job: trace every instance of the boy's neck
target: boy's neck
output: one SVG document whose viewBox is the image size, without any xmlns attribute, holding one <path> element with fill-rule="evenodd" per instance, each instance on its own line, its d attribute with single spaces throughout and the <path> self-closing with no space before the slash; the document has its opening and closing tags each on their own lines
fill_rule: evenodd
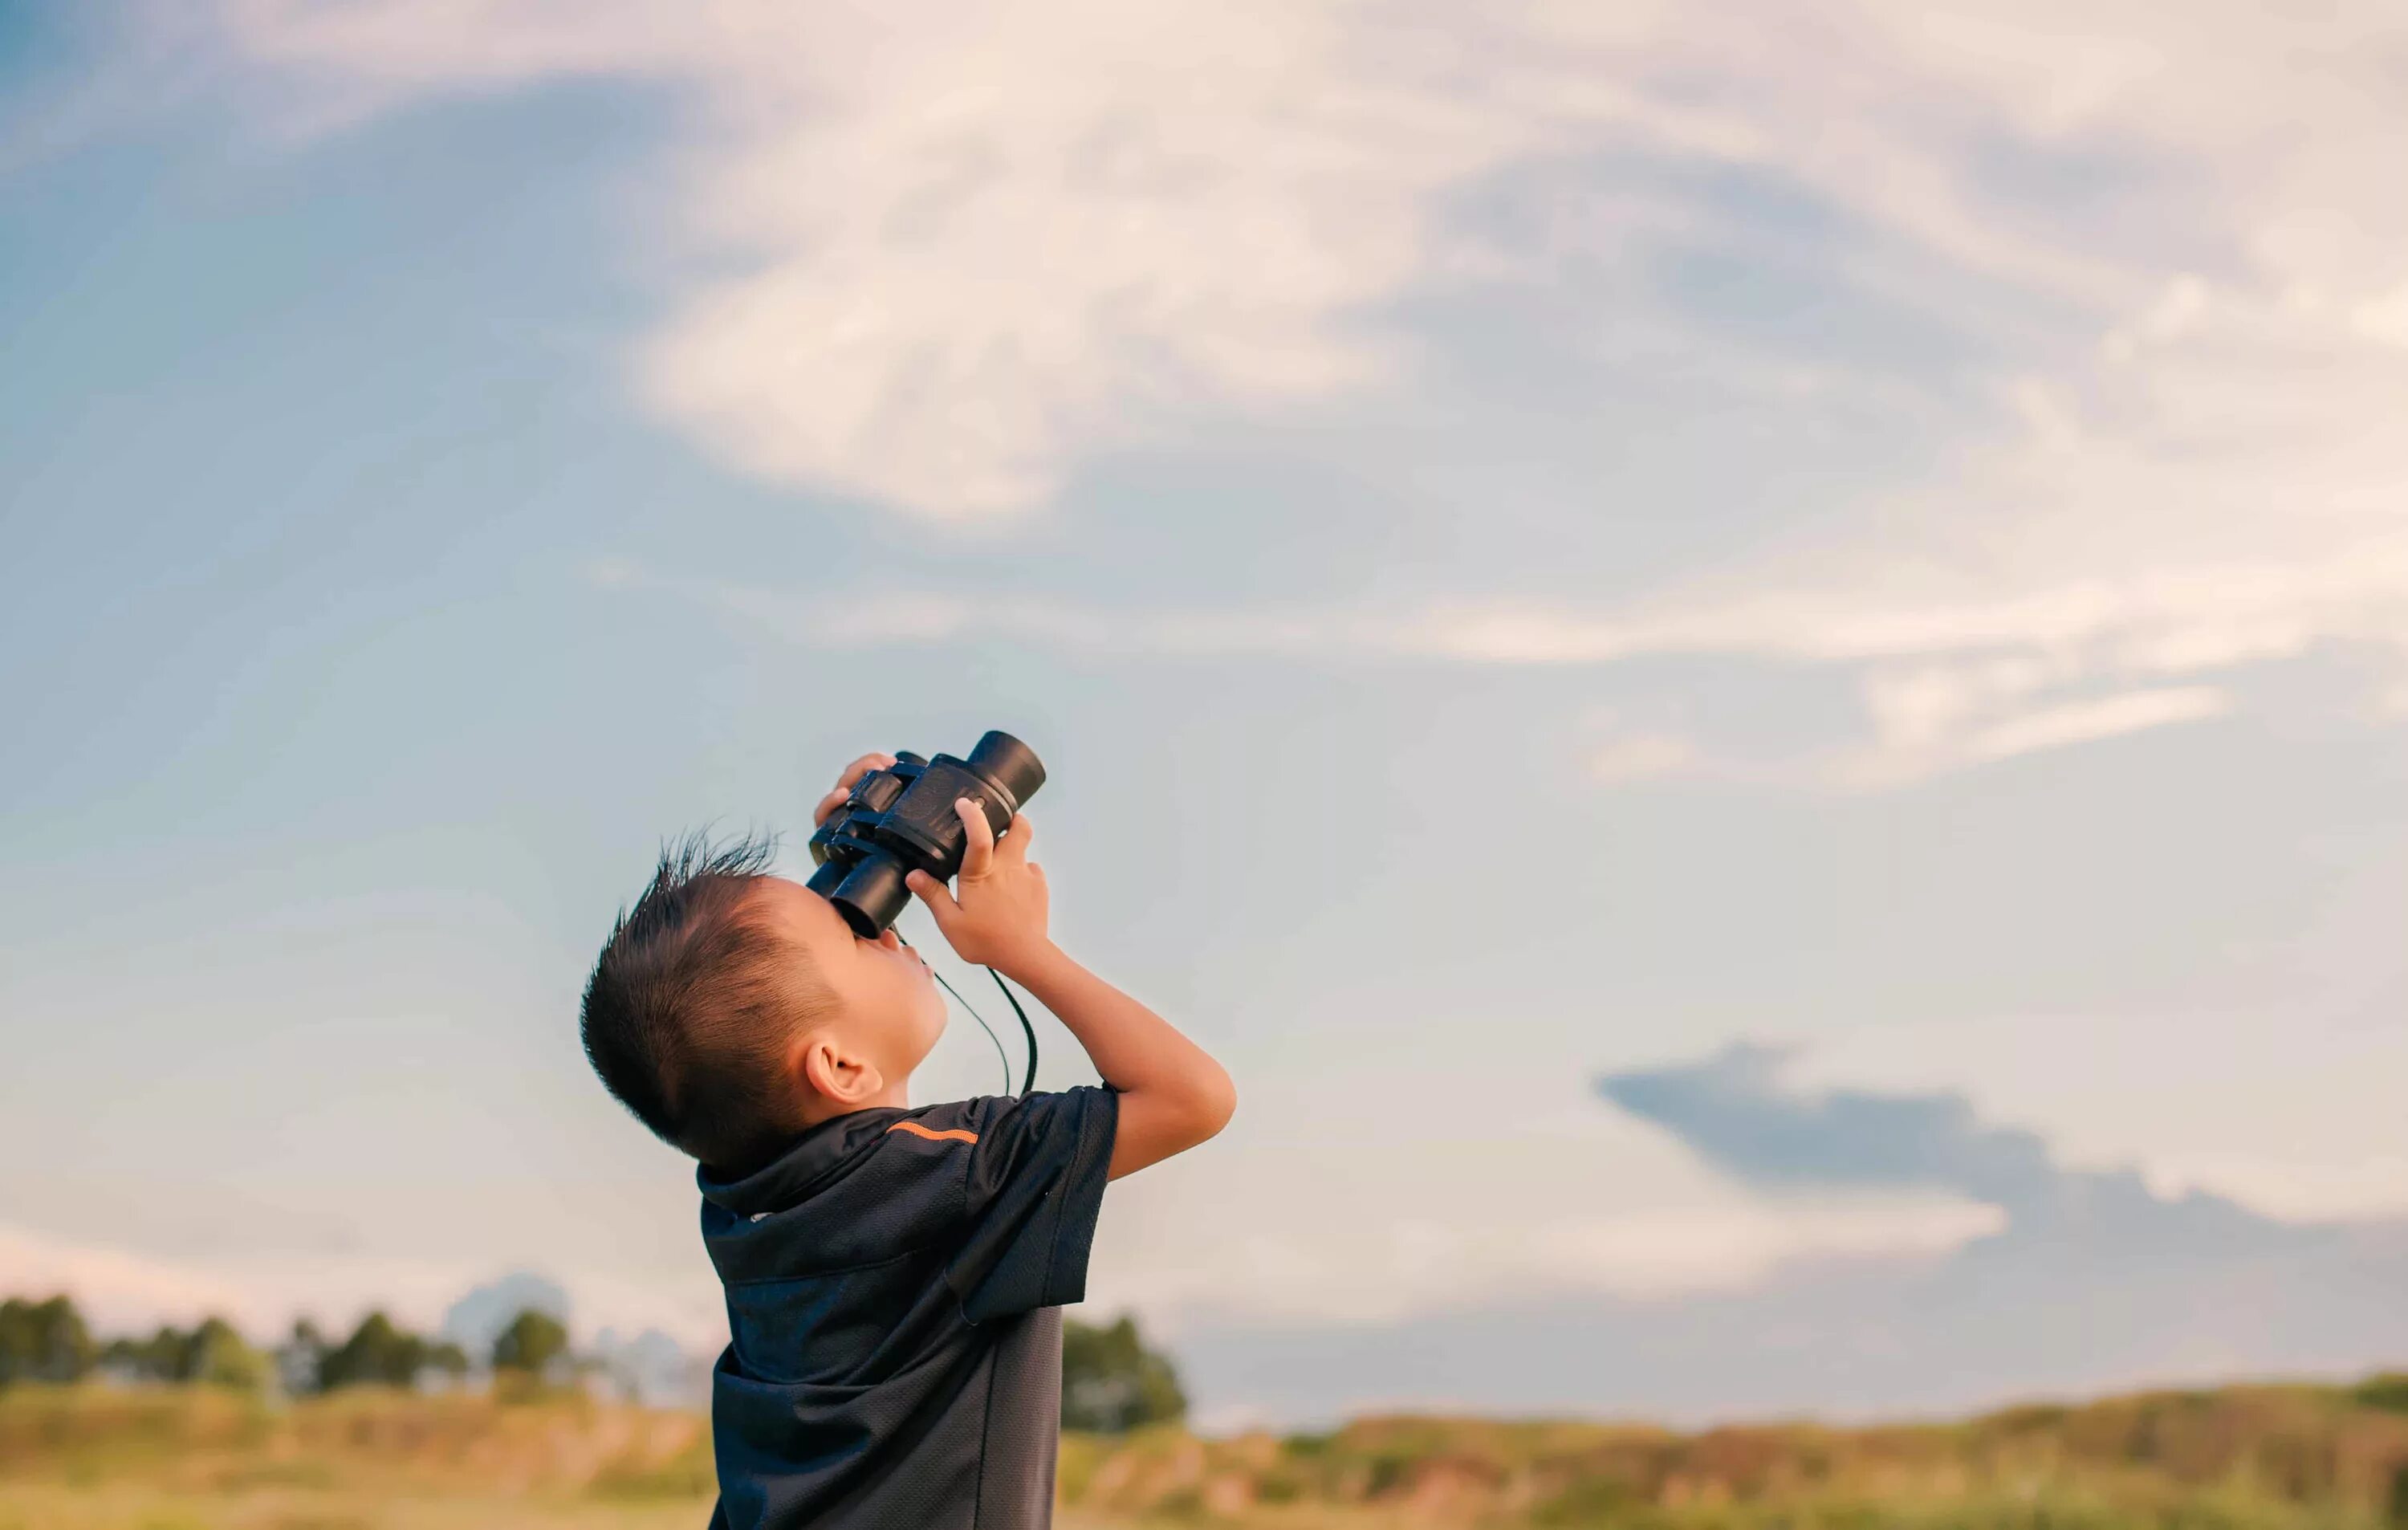
<svg viewBox="0 0 2408 1530">
<path fill-rule="evenodd" d="M 803 1112 L 805 1126 L 814 1126 L 840 1116 L 876 1108 L 909 1108 L 910 1080 L 908 1076 L 868 1097 L 852 1102 L 838 1102 L 815 1094 Z"/>
</svg>

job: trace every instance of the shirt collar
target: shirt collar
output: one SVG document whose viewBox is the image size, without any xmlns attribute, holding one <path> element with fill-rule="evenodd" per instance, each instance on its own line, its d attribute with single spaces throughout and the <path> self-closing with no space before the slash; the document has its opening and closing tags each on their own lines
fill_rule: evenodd
<svg viewBox="0 0 2408 1530">
<path fill-rule="evenodd" d="M 833 1117 L 804 1130 L 781 1154 L 756 1170 L 733 1178 L 720 1178 L 708 1165 L 696 1166 L 697 1186 L 705 1200 L 738 1216 L 752 1217 L 785 1209 L 808 1198 L 820 1185 L 877 1147 L 893 1121 L 906 1113 L 896 1108 L 872 1108 Z"/>
</svg>

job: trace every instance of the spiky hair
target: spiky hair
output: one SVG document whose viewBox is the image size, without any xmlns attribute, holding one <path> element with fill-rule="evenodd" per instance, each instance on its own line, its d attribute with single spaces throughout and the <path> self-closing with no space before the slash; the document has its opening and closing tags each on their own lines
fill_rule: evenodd
<svg viewBox="0 0 2408 1530">
<path fill-rule="evenodd" d="M 752 833 L 724 843 L 699 831 L 665 844 L 650 884 L 615 922 L 584 990 L 580 1031 L 587 1056 L 609 1091 L 660 1137 L 717 1169 L 742 1169 L 768 1157 L 794 1128 L 792 1101 L 775 1067 L 782 1048 L 811 1010 L 814 988 L 804 954 L 752 916 L 749 895 L 775 862 L 776 838 Z"/>
</svg>

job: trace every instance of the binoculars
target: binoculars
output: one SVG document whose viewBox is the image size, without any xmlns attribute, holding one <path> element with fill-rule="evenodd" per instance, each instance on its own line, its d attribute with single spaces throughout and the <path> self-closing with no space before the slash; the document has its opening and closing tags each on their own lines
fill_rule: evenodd
<svg viewBox="0 0 2408 1530">
<path fill-rule="evenodd" d="M 808 846 L 818 867 L 806 885 L 828 899 L 858 936 L 871 939 L 892 924 L 911 898 L 905 879 L 915 868 L 945 881 L 957 872 L 967 845 L 967 831 L 953 805 L 966 797 L 981 805 L 992 833 L 1000 837 L 1021 808 L 1046 780 L 1043 765 L 1026 745 L 1001 731 L 988 731 L 965 759 L 940 754 L 931 759 L 899 751 L 895 765 L 863 776 L 846 801 L 814 834 Z"/>
</svg>

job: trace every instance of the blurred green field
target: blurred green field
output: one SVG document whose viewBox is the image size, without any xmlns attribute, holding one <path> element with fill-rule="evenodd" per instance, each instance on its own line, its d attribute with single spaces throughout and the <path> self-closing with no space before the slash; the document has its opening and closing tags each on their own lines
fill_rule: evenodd
<svg viewBox="0 0 2408 1530">
<path fill-rule="evenodd" d="M 1070 1530 L 1223 1524 L 1273 1530 L 1622 1526 L 1647 1530 L 2408 1530 L 2408 1378 L 2379 1379 L 2357 1387 L 2262 1386 L 2134 1395 L 2071 1407 L 2025 1407 L 1958 1423 L 1840 1429 L 1789 1423 L 1685 1434 L 1641 1425 L 1428 1418 L 1365 1419 L 1331 1434 L 1203 1439 L 1174 1429 L 1064 1440 L 1062 1523 Z M 513 1400 L 477 1391 L 432 1395 L 360 1387 L 288 1405 L 209 1388 L 79 1386 L 0 1390 L 0 1530 L 417 1530 L 423 1526 L 698 1528 L 712 1496 L 707 1423 L 699 1415 L 598 1403 L 576 1394 Z"/>
</svg>

